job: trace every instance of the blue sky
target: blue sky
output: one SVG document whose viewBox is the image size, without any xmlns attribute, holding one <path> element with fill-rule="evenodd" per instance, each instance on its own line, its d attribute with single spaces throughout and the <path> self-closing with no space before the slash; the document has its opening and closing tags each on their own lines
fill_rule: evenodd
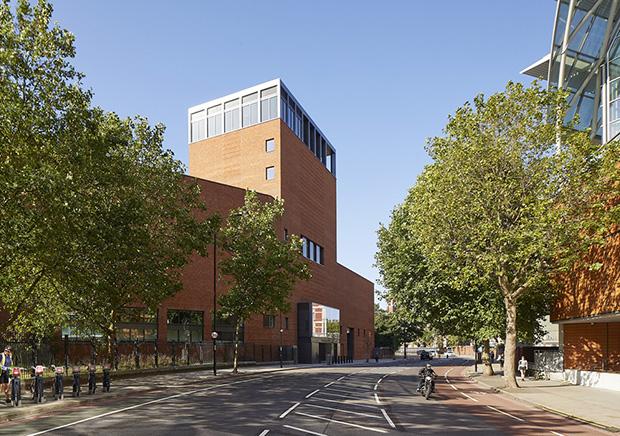
<svg viewBox="0 0 620 436">
<path fill-rule="evenodd" d="M 93 89 L 95 104 L 124 116 L 140 114 L 167 126 L 166 144 L 187 166 L 186 108 L 280 76 L 338 151 L 338 261 L 374 281 L 378 275 L 373 266 L 378 223 L 388 221 L 391 209 L 401 201 L 428 159 L 424 149 L 425 139 L 440 134 L 449 114 L 479 93 L 489 94 L 501 90 L 509 80 L 529 82 L 518 72 L 549 50 L 555 4 L 554 0 L 334 1 L 263 1 L 251 0 L 217 1 L 110 0 L 102 1 L 56 0 L 54 19 L 76 35 L 77 54 L 75 66 L 86 75 L 85 84 Z"/>
</svg>

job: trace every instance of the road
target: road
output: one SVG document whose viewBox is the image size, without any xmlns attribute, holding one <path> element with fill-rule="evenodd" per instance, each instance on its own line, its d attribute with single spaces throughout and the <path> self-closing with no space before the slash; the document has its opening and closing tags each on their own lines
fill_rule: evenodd
<svg viewBox="0 0 620 436">
<path fill-rule="evenodd" d="M 23 435 L 166 435 L 307 435 L 448 434 L 581 435 L 609 434 L 604 431 L 515 402 L 501 395 L 483 389 L 464 375 L 469 362 L 459 359 L 441 359 L 432 362 L 437 373 L 437 391 L 428 401 L 416 392 L 418 371 L 422 363 L 417 360 L 400 360 L 365 366 L 333 366 L 309 367 L 288 371 L 215 379 L 204 372 L 170 375 L 159 378 L 155 390 L 84 404 L 67 404 L 67 408 L 2 424 L 0 434 Z"/>
</svg>

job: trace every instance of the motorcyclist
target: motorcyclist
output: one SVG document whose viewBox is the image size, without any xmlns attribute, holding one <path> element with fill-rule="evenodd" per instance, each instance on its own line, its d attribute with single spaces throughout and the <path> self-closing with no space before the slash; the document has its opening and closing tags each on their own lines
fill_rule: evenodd
<svg viewBox="0 0 620 436">
<path fill-rule="evenodd" d="M 433 392 L 435 389 L 435 381 L 436 374 L 432 368 L 431 364 L 427 363 L 424 367 L 421 368 L 418 374 L 419 381 L 418 385 L 417 392 L 421 392 L 423 386 L 425 381 L 425 377 L 430 375 L 431 379 L 431 388 Z"/>
</svg>

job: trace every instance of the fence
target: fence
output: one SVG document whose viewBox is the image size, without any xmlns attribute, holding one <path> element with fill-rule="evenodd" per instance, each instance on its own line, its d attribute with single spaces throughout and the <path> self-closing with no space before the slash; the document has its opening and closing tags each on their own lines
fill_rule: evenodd
<svg viewBox="0 0 620 436">
<path fill-rule="evenodd" d="M 64 341 L 38 344 L 19 342 L 7 343 L 13 348 L 13 359 L 16 366 L 28 367 L 36 364 L 64 366 L 83 365 L 93 362 L 97 364 L 109 363 L 120 369 L 132 369 L 203 364 L 211 364 L 213 360 L 213 342 L 184 343 L 180 342 L 155 343 L 155 341 L 137 342 L 122 342 L 117 345 L 115 352 L 102 342 L 96 341 L 86 341 L 66 340 Z M 239 343 L 238 360 L 242 362 L 252 361 L 257 362 L 275 362 L 280 360 L 280 347 L 272 344 Z M 217 342 L 215 355 L 217 363 L 232 363 L 234 355 L 234 344 L 229 342 Z M 297 346 L 282 346 L 282 360 L 286 362 L 297 362 Z"/>
</svg>

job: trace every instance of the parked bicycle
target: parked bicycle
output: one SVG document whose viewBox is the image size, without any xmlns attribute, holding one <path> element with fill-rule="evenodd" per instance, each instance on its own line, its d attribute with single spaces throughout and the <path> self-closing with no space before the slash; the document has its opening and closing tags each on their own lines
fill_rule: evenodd
<svg viewBox="0 0 620 436">
<path fill-rule="evenodd" d="M 17 407 L 21 406 L 21 372 L 25 370 L 25 368 L 14 367 L 12 370 L 11 389 L 11 404 L 13 407 Z"/>
<path fill-rule="evenodd" d="M 96 391 L 96 365 L 91 363 L 88 367 L 89 374 L 88 379 L 88 393 L 93 395 Z"/>
<path fill-rule="evenodd" d="M 73 377 L 73 381 L 72 386 L 73 397 L 79 397 L 80 395 L 81 390 L 80 381 L 80 373 L 81 369 L 80 366 L 74 366 L 72 370 Z"/>
<path fill-rule="evenodd" d="M 38 365 L 31 367 L 32 372 L 34 375 L 33 380 L 31 384 L 31 388 L 32 398 L 36 403 L 41 403 L 45 402 L 44 385 L 43 374 L 46 368 L 45 366 L 41 365 Z"/>
<path fill-rule="evenodd" d="M 53 387 L 53 391 L 54 399 L 58 400 L 62 400 L 64 397 L 64 379 L 63 381 L 64 373 L 64 369 L 62 366 L 58 367 L 56 366 L 52 366 L 55 374 L 54 377 Z"/>
</svg>

